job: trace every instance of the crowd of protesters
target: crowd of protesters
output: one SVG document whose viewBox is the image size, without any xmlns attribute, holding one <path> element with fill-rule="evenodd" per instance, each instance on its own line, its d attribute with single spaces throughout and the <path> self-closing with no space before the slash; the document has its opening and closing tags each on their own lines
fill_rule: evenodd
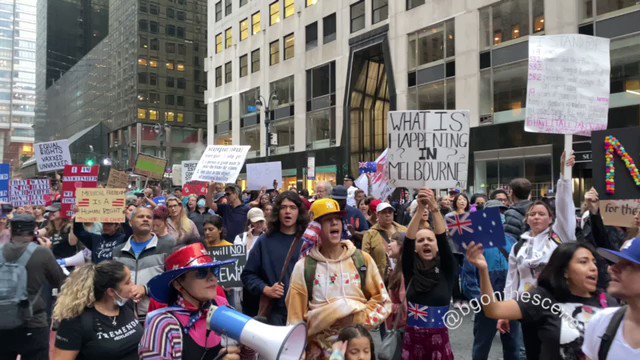
<svg viewBox="0 0 640 360">
<path fill-rule="evenodd" d="M 640 211 L 626 228 L 604 226 L 596 190 L 587 191 L 580 212 L 575 211 L 571 181 L 562 177 L 544 199 L 532 196 L 532 184 L 525 178 L 513 179 L 507 187 L 484 194 L 467 194 L 461 189 L 451 189 L 442 197 L 429 188 L 397 190 L 390 198 L 378 199 L 355 187 L 353 177 L 347 175 L 340 185 L 317 181 L 311 197 L 307 190 L 275 189 L 247 192 L 235 184 L 210 183 L 206 196 L 182 196 L 182 190 L 151 187 L 129 194 L 121 223 L 81 223 L 63 216 L 60 201 L 45 207 L 4 207 L 0 224 L 0 279 L 6 280 L 15 294 L 3 294 L 0 324 L 0 359 L 47 359 L 51 352 L 54 359 L 255 359 L 258 355 L 246 346 L 229 344 L 220 335 L 206 329 L 209 306 L 234 306 L 238 311 L 275 326 L 307 322 L 306 359 L 376 359 L 372 333 L 381 336 L 384 358 L 389 358 L 389 337 L 403 334 L 394 352 L 403 359 L 454 359 L 450 338 L 456 336 L 443 319 L 448 310 L 479 304 L 473 320 L 473 359 L 488 359 L 494 337 L 499 332 L 505 359 L 640 359 Z M 473 242 L 462 248 L 452 242 L 446 219 L 489 208 L 499 208 L 504 229 L 504 246 L 486 248 Z M 242 287 L 225 289 L 218 281 L 220 268 L 230 264 L 211 255 L 218 247 L 243 245 L 247 260 L 241 275 Z M 12 303 L 19 302 L 29 310 L 12 313 Z M 24 281 L 10 276 L 22 270 Z M 565 164 L 572 167 L 575 158 L 570 157 Z M 49 345 L 51 330 L 56 337 Z M 559 167 L 565 168 L 564 156 Z"/>
</svg>

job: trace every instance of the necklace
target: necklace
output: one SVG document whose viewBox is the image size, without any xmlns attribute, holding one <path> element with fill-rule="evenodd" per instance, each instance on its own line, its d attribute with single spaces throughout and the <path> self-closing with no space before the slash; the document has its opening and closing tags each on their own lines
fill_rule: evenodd
<svg viewBox="0 0 640 360">
<path fill-rule="evenodd" d="M 116 318 L 117 320 L 117 316 L 110 317 L 112 318 L 112 325 L 115 326 L 117 325 Z"/>
</svg>

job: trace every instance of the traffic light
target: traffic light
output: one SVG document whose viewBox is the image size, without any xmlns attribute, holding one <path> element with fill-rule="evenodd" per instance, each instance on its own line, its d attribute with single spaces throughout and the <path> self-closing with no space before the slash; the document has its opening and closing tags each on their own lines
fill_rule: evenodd
<svg viewBox="0 0 640 360">
<path fill-rule="evenodd" d="M 85 165 L 90 166 L 91 166 L 95 165 L 95 161 L 92 159 L 87 159 L 85 163 Z"/>
</svg>

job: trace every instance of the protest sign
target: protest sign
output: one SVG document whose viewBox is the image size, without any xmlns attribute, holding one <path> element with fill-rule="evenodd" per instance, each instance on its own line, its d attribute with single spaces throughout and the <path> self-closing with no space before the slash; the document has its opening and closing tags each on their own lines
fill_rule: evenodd
<svg viewBox="0 0 640 360">
<path fill-rule="evenodd" d="M 388 115 L 388 163 L 386 168 L 390 183 L 396 187 L 419 188 L 426 186 L 433 188 L 465 188 L 467 180 L 469 153 L 469 112 L 454 110 L 437 110 L 435 111 L 391 111 Z"/>
<path fill-rule="evenodd" d="M 39 143 L 35 144 L 35 154 L 37 166 L 39 172 L 50 172 L 64 169 L 65 165 L 71 165 L 72 163 L 69 148 L 68 140 L 58 140 L 55 141 Z"/>
<path fill-rule="evenodd" d="M 172 184 L 175 186 L 181 186 L 185 183 L 182 182 L 182 165 L 180 164 L 173 164 L 172 167 L 172 174 L 171 172 Z"/>
<path fill-rule="evenodd" d="M 195 170 L 191 179 L 198 181 L 226 183 L 235 183 L 244 163 L 247 154 L 251 146 L 241 146 L 209 145 L 203 154 Z"/>
<path fill-rule="evenodd" d="M 610 52 L 609 39 L 577 34 L 535 36 L 529 38 L 529 53 L 525 129 L 529 132 L 561 134 L 576 134 L 589 136 L 592 131 L 606 129 L 609 104 L 610 84 Z"/>
<path fill-rule="evenodd" d="M 126 172 L 117 170 L 112 168 L 111 167 L 106 187 L 111 188 L 128 188 L 129 184 L 129 176 Z"/>
<path fill-rule="evenodd" d="M 369 178 L 367 174 L 362 174 L 354 181 L 355 186 L 364 191 L 366 197 L 367 195 L 368 197 L 369 189 Z"/>
<path fill-rule="evenodd" d="M 76 202 L 75 198 L 76 190 L 80 188 L 96 188 L 98 183 L 99 170 L 99 166 L 66 165 L 64 169 L 62 189 L 61 210 L 61 217 L 64 219 L 71 219 L 74 215 L 73 208 Z"/>
<path fill-rule="evenodd" d="M 167 198 L 163 196 L 159 196 L 152 199 L 154 203 L 158 206 L 166 206 L 166 202 Z"/>
<path fill-rule="evenodd" d="M 599 208 L 604 224 L 610 226 L 631 227 L 635 226 L 634 224 L 635 220 L 634 219 L 637 213 L 640 209 L 640 199 L 635 199 L 631 200 L 603 200 L 599 201 Z"/>
<path fill-rule="evenodd" d="M 35 206 L 46 206 L 45 196 L 50 196 L 51 192 L 50 183 L 49 179 L 28 179 L 26 180 L 12 180 L 10 184 L 10 202 L 15 207 L 30 205 Z"/>
<path fill-rule="evenodd" d="M 138 153 L 135 166 L 133 172 L 136 174 L 144 176 L 148 178 L 158 180 L 162 180 L 164 176 L 166 170 L 167 160 L 153 156 L 141 153 Z"/>
<path fill-rule="evenodd" d="M 370 184 L 371 190 L 370 195 L 378 199 L 385 201 L 387 197 L 391 195 L 396 188 L 390 184 L 386 168 L 388 160 L 387 153 L 388 155 L 388 149 L 386 149 L 375 161 L 377 168 L 375 173 L 371 175 Z"/>
<path fill-rule="evenodd" d="M 197 166 L 198 162 L 199 161 L 195 160 L 193 161 L 182 161 L 181 170 L 181 181 L 183 185 L 186 184 L 191 181 L 194 172 Z"/>
<path fill-rule="evenodd" d="M 88 189 L 82 188 L 78 188 L 76 192 L 77 209 L 76 220 L 78 222 L 124 223 L 125 219 L 124 213 L 125 205 L 125 189 L 99 188 Z"/>
<path fill-rule="evenodd" d="M 282 165 L 280 161 L 275 162 L 246 164 L 247 180 L 248 183 L 247 190 L 261 190 L 263 187 L 267 189 L 273 189 L 275 180 L 278 184 L 282 184 Z"/>
<path fill-rule="evenodd" d="M 245 246 L 243 245 L 233 245 L 231 246 L 222 246 L 209 248 L 209 253 L 216 261 L 237 260 L 235 265 L 224 266 L 220 268 L 220 275 L 218 279 L 219 283 L 226 288 L 243 287 L 240 277 L 247 260 Z"/>
<path fill-rule="evenodd" d="M 640 174 L 637 167 L 640 160 L 640 127 L 631 127 L 592 132 L 592 146 L 593 184 L 598 193 L 601 200 L 616 199 L 620 200 L 633 199 L 640 199 Z"/>
<path fill-rule="evenodd" d="M 446 217 L 447 227 L 449 234 L 460 249 L 466 249 L 466 247 L 471 241 L 482 244 L 486 248 L 497 247 L 501 247 L 505 245 L 505 237 L 503 225 L 501 219 L 499 208 L 489 208 L 484 210 Z"/>
<path fill-rule="evenodd" d="M 11 168 L 9 164 L 0 164 L 0 203 L 9 203 L 9 183 L 11 179 Z"/>
<path fill-rule="evenodd" d="M 191 195 L 202 196 L 206 196 L 206 195 L 208 191 L 208 183 L 204 182 L 196 181 L 192 181 L 182 187 L 182 191 L 183 197 L 187 197 Z"/>
</svg>

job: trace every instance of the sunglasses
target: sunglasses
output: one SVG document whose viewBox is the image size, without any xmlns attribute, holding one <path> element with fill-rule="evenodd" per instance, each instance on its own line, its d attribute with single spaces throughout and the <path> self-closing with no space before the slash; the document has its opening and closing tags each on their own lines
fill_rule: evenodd
<svg viewBox="0 0 640 360">
<path fill-rule="evenodd" d="M 195 270 L 195 275 L 196 279 L 202 280 L 205 279 L 211 274 L 218 278 L 219 276 L 220 269 L 216 267 L 217 268 L 202 268 Z"/>
</svg>

